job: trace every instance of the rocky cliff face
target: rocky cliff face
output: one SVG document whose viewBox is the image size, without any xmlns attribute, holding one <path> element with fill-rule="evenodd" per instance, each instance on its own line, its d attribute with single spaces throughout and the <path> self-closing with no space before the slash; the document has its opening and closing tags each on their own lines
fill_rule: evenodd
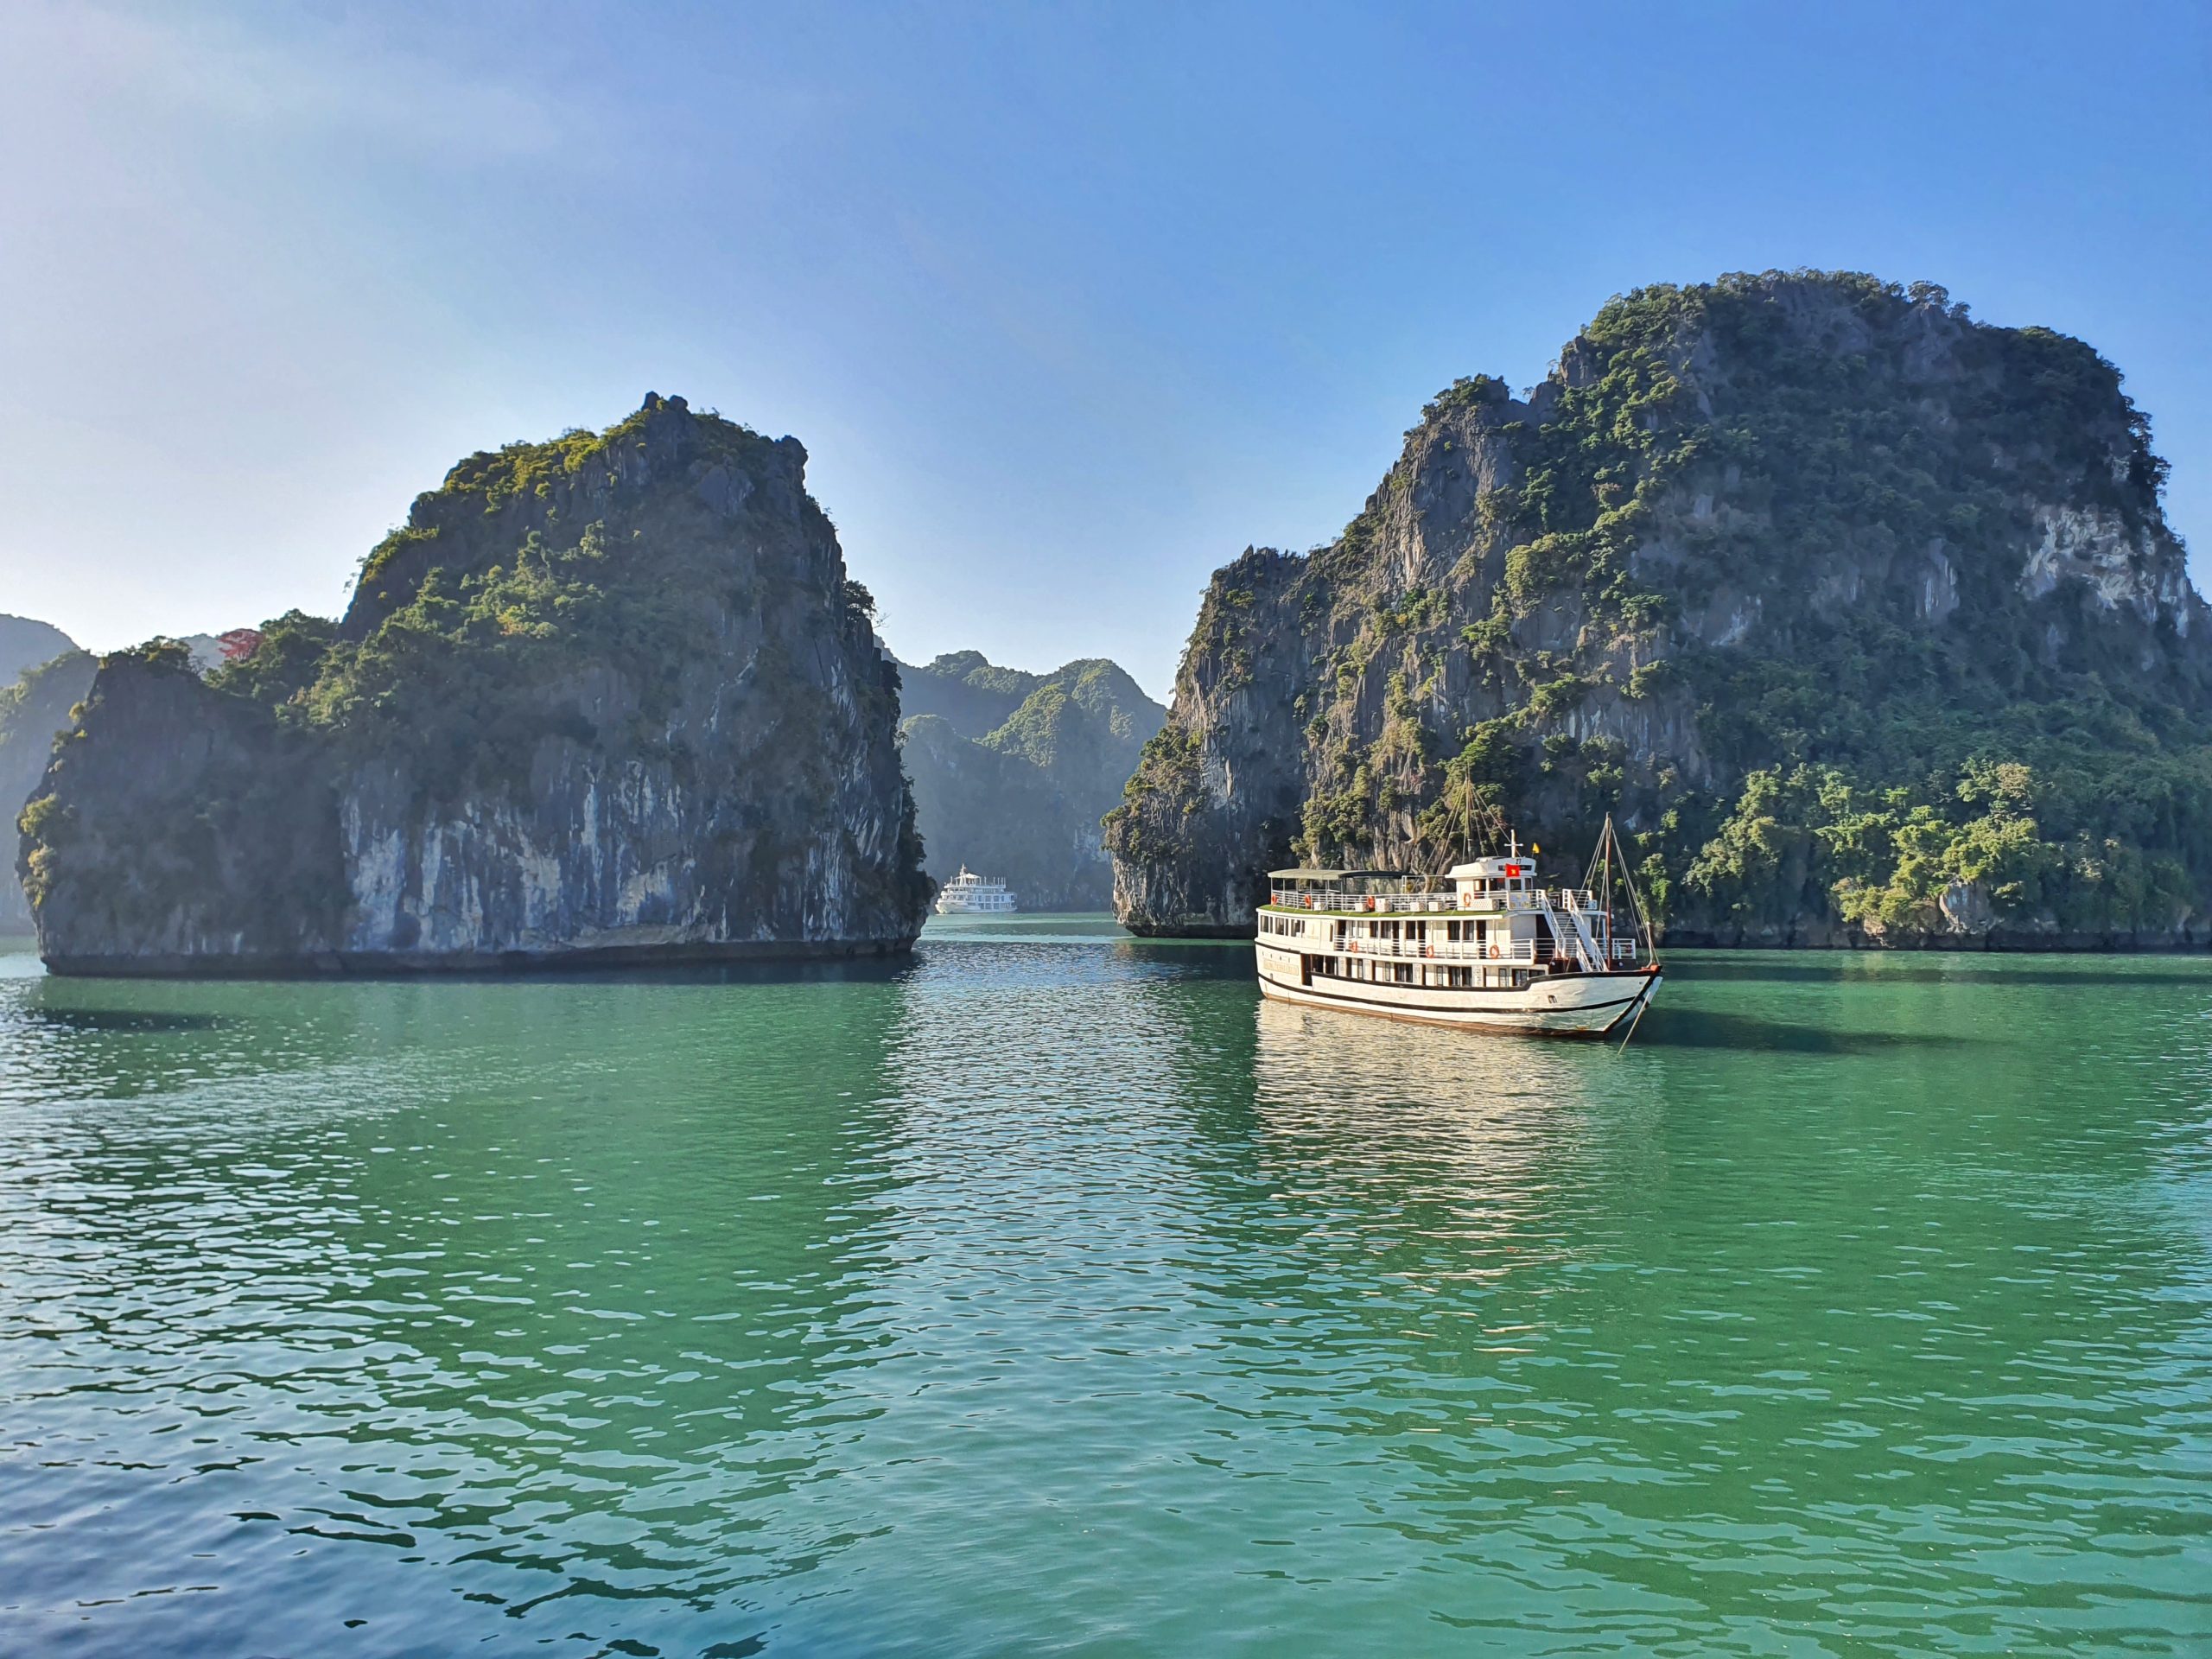
<svg viewBox="0 0 2212 1659">
<path fill-rule="evenodd" d="M 654 397 L 618 427 L 469 457 L 372 555 L 341 625 L 294 616 L 268 625 L 253 654 L 200 680 L 175 645 L 105 660 L 76 740 L 62 747 L 26 810 L 21 868 L 48 964 L 66 972 L 344 971 L 891 951 L 912 944 L 929 891 L 895 746 L 897 671 L 874 647 L 867 594 L 848 580 L 833 529 L 804 488 L 804 450 Z"/>
<path fill-rule="evenodd" d="M 0 824 L 11 826 L 47 769 L 57 738 L 72 725 L 72 710 L 90 690 L 94 674 L 94 660 L 87 654 L 66 645 L 61 653 L 29 669 L 12 687 L 0 690 Z M 20 935 L 33 931 L 29 901 L 11 867 L 0 880 L 0 934 Z"/>
<path fill-rule="evenodd" d="M 1620 813 L 1677 943 L 2179 944 L 2203 938 L 2212 903 L 2212 753 L 2202 746 L 2212 676 L 2206 613 L 2158 506 L 2163 468 L 2110 364 L 2058 334 L 1979 326 L 1939 289 L 1848 275 L 1775 274 L 1637 292 L 1609 303 L 1524 402 L 1488 376 L 1459 382 L 1425 410 L 1397 465 L 1338 541 L 1302 556 L 1253 550 L 1215 575 L 1179 677 L 1168 721 L 1109 825 L 1119 912 L 1140 932 L 1244 933 L 1267 868 L 1297 860 L 1423 868 L 1479 846 L 1505 817 L 1560 855 L 1547 875 L 1573 874 L 1605 811 Z"/>
<path fill-rule="evenodd" d="M 1117 665 L 1105 659 L 1078 659 L 1046 676 L 997 667 L 971 651 L 939 657 L 925 668 L 902 668 L 902 742 L 931 876 L 944 881 L 964 867 L 1007 880 L 1026 910 L 1103 910 L 1111 899 L 1111 872 L 1103 843 L 1101 819 L 1119 800 L 1147 740 L 1158 731 L 1166 715 Z"/>
</svg>

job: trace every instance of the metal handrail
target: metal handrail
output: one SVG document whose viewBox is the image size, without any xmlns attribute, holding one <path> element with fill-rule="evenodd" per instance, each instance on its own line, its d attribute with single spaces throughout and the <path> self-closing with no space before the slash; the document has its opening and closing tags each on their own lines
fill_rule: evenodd
<svg viewBox="0 0 2212 1659">
<path fill-rule="evenodd" d="M 1427 943 L 1397 940 L 1363 940 L 1323 941 L 1335 949 L 1317 953 L 1395 959 L 1530 963 L 1537 959 L 1535 941 L 1499 940 L 1487 943 Z"/>
<path fill-rule="evenodd" d="M 1500 939 L 1490 941 L 1411 941 L 1401 939 L 1309 938 L 1299 935 L 1262 936 L 1284 941 L 1280 948 L 1305 950 L 1318 954 L 1338 954 L 1376 957 L 1468 962 L 1529 963 L 1538 960 L 1537 941 Z M 1616 938 L 1611 942 L 1609 956 L 1612 962 L 1633 963 L 1638 959 L 1641 947 L 1633 938 Z"/>
<path fill-rule="evenodd" d="M 1576 911 L 1587 914 L 1603 913 L 1593 893 L 1587 889 L 1528 889 L 1474 895 L 1464 900 L 1453 894 L 1363 894 L 1336 888 L 1310 891 L 1270 888 L 1271 907 L 1316 913 L 1362 914 L 1399 914 L 1490 912 L 1544 909 Z"/>
</svg>

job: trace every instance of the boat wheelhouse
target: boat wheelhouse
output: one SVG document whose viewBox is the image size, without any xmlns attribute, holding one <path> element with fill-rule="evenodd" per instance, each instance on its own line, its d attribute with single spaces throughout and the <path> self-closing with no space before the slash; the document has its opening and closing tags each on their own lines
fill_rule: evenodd
<svg viewBox="0 0 2212 1659">
<path fill-rule="evenodd" d="M 1002 881 L 973 874 L 963 865 L 955 878 L 941 886 L 934 905 L 938 914 L 980 913 L 1005 914 L 1017 911 L 1016 899 Z"/>
<path fill-rule="evenodd" d="M 1610 819 L 1584 887 L 1547 889 L 1538 885 L 1535 863 L 1512 840 L 1506 853 L 1453 866 L 1441 878 L 1384 871 L 1298 868 L 1271 872 L 1268 902 L 1259 909 L 1255 949 L 1262 994 L 1287 1002 L 1460 1027 L 1598 1036 L 1639 1016 L 1662 981 L 1637 925 L 1618 927 L 1614 910 L 1616 849 Z"/>
</svg>

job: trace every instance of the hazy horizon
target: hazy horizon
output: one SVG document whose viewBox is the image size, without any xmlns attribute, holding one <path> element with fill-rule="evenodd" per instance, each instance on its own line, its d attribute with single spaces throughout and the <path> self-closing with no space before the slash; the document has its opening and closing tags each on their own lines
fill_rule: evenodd
<svg viewBox="0 0 2212 1659">
<path fill-rule="evenodd" d="M 342 606 L 358 560 L 464 454 L 620 419 L 650 388 L 807 444 L 810 480 L 902 658 L 970 648 L 1020 668 L 1110 656 L 1163 701 L 1206 575 L 1249 543 L 1303 549 L 1333 537 L 1382 476 L 1425 400 L 1459 375 L 1492 372 L 1524 388 L 1611 293 L 1745 270 L 1814 265 L 1942 283 L 1980 320 L 2075 334 L 2119 365 L 2173 470 L 2167 505 L 2202 587 L 2212 548 L 2212 348 L 2202 325 L 2212 23 L 2197 10 L 1852 8 L 1847 16 L 1607 7 L 1543 18 L 1450 9 L 933 10 L 833 7 L 791 15 L 550 6 L 298 12 L 253 6 L 65 8 L 32 1 L 0 17 L 0 129 L 17 164 L 0 178 L 0 438 L 13 510 L 0 533 L 0 610 L 49 620 L 94 650 Z"/>
</svg>

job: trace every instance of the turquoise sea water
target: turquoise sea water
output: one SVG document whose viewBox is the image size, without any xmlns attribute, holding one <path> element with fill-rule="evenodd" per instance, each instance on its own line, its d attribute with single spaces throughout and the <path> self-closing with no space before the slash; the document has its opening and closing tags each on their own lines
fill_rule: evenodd
<svg viewBox="0 0 2212 1659">
<path fill-rule="evenodd" d="M 1630 1050 L 1451 1033 L 1262 1005 L 1245 949 L 1138 944 L 1089 919 L 935 924 L 911 968 L 846 975 L 264 985 L 60 982 L 0 955 L 0 1652 L 170 1654 L 2193 1653 L 2212 1652 L 2212 962 L 1956 957 L 1685 956 Z"/>
</svg>

